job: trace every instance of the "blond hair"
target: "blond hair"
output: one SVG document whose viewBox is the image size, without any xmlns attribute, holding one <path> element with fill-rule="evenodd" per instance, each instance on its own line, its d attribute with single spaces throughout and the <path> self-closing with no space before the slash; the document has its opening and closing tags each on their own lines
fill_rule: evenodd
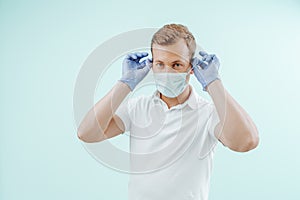
<svg viewBox="0 0 300 200">
<path fill-rule="evenodd" d="M 151 42 L 151 53 L 152 51 L 153 44 L 156 44 L 164 46 L 165 45 L 171 45 L 175 43 L 180 39 L 184 39 L 189 50 L 190 55 L 190 59 L 192 59 L 195 53 L 196 45 L 195 39 L 191 32 L 189 31 L 187 27 L 181 24 L 169 24 L 165 25 L 156 32 L 153 36 Z"/>
</svg>

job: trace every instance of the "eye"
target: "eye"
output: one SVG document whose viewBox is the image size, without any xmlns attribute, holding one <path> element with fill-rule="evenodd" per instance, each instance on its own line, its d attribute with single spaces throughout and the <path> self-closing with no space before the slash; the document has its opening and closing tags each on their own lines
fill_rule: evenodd
<svg viewBox="0 0 300 200">
<path fill-rule="evenodd" d="M 178 63 L 175 63 L 173 66 L 177 68 L 182 67 L 182 64 Z"/>
<path fill-rule="evenodd" d="M 159 67 L 163 67 L 163 64 L 161 63 L 156 63 L 156 66 Z"/>
</svg>

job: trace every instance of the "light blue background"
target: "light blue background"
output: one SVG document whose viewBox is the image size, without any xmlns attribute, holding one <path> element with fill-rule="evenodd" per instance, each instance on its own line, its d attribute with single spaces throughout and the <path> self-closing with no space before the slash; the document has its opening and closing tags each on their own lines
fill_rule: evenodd
<svg viewBox="0 0 300 200">
<path fill-rule="evenodd" d="M 211 181 L 210 200 L 225 199 L 236 200 L 271 199 L 275 200 L 288 199 L 300 199 L 299 187 L 300 171 L 299 149 L 300 133 L 299 123 L 300 105 L 299 82 L 300 62 L 300 2 L 284 0 L 280 1 L 160 1 L 99 1 L 2 1 L 0 3 L 0 86 L 1 90 L 0 181 L 0 200 L 36 200 L 71 199 L 75 200 L 88 199 L 127 199 L 127 174 L 120 173 L 101 165 L 86 152 L 77 138 L 72 105 L 73 92 L 76 78 L 82 64 L 90 53 L 101 43 L 118 34 L 138 28 L 159 27 L 167 23 L 181 23 L 189 27 L 196 37 L 197 42 L 209 52 L 216 53 L 221 61 L 220 73 L 225 87 L 231 94 L 249 113 L 258 127 L 261 140 L 258 148 L 248 153 L 236 153 L 219 145 L 215 156 L 214 169 Z M 117 80 L 120 71 L 115 71 L 113 77 Z"/>
</svg>

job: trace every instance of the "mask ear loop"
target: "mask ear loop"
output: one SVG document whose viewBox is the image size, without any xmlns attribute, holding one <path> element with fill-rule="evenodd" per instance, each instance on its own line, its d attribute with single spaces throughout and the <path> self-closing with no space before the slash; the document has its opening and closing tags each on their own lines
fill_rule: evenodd
<svg viewBox="0 0 300 200">
<path fill-rule="evenodd" d="M 189 69 L 187 73 L 190 73 L 193 69 L 194 71 L 195 65 L 191 64 L 193 63 L 193 58 L 190 63 L 192 67 L 191 67 L 190 71 Z"/>
<path fill-rule="evenodd" d="M 193 64 L 191 68 L 191 70 L 190 68 L 187 72 L 188 75 L 194 68 Z"/>
</svg>

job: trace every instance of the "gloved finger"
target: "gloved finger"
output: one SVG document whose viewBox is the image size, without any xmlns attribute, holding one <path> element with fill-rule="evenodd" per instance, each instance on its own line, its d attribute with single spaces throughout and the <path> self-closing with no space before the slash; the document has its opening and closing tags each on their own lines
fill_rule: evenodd
<svg viewBox="0 0 300 200">
<path fill-rule="evenodd" d="M 207 62 L 211 62 L 213 58 L 214 55 L 212 54 L 208 55 L 205 55 L 202 60 Z"/>
<path fill-rule="evenodd" d="M 150 58 L 147 59 L 142 61 L 139 65 L 137 69 L 141 69 L 145 67 L 147 65 L 149 65 L 151 69 L 152 65 L 152 59 L 148 59 Z"/>
<path fill-rule="evenodd" d="M 146 52 L 141 52 L 142 56 L 143 57 L 149 56 L 148 55 L 148 53 Z"/>
<path fill-rule="evenodd" d="M 148 55 L 148 53 L 144 52 L 142 53 L 141 54 L 142 57 L 137 59 L 139 61 L 137 69 L 138 68 L 139 69 L 144 67 L 146 65 L 150 63 L 152 64 L 152 58 L 149 58 L 144 60 L 140 62 L 141 59 Z"/>
<path fill-rule="evenodd" d="M 125 58 L 125 59 L 130 60 L 131 60 L 131 54 L 127 54 Z"/>
<path fill-rule="evenodd" d="M 212 62 L 217 68 L 218 71 L 220 66 L 218 57 L 215 55 L 214 56 L 212 60 Z"/>
<path fill-rule="evenodd" d="M 212 62 L 219 62 L 218 57 L 215 55 L 213 55 L 212 60 Z"/>
<path fill-rule="evenodd" d="M 135 55 L 139 58 L 141 58 L 149 55 L 148 54 L 147 52 L 136 52 Z"/>
<path fill-rule="evenodd" d="M 196 66 L 199 65 L 198 63 L 201 61 L 196 57 L 192 58 L 192 59 L 191 63 L 194 68 Z"/>
<path fill-rule="evenodd" d="M 138 58 L 142 57 L 142 53 L 138 52 L 135 53 L 135 54 L 137 57 Z"/>
<path fill-rule="evenodd" d="M 194 59 L 193 57 L 192 63 L 193 67 L 199 66 L 203 69 L 207 68 L 208 65 L 203 61 L 195 57 Z"/>
<path fill-rule="evenodd" d="M 142 58 L 148 56 L 148 53 L 146 52 L 136 52 L 135 54 L 138 58 Z"/>
<path fill-rule="evenodd" d="M 199 54 L 203 57 L 207 55 L 208 55 L 208 53 L 204 51 L 200 51 Z"/>
<path fill-rule="evenodd" d="M 147 52 L 139 52 L 135 53 L 135 54 L 137 58 L 133 61 L 139 62 L 140 60 L 141 59 L 149 55 L 148 54 Z"/>
<path fill-rule="evenodd" d="M 209 65 L 204 62 L 202 60 L 199 65 L 202 69 L 206 69 L 208 66 Z"/>
<path fill-rule="evenodd" d="M 127 54 L 125 58 L 125 59 L 129 60 L 133 60 L 133 61 L 138 58 L 137 57 L 136 55 L 131 53 L 132 54 Z"/>
<path fill-rule="evenodd" d="M 151 65 L 148 59 L 142 62 L 145 62 L 145 64 L 143 64 L 141 68 L 137 69 L 140 71 L 144 74 L 148 73 L 150 70 L 152 66 L 152 62 Z"/>
<path fill-rule="evenodd" d="M 146 65 L 146 60 L 143 60 L 143 61 L 139 63 L 137 69 L 141 69 L 145 67 Z"/>
<path fill-rule="evenodd" d="M 137 59 L 137 55 L 135 53 L 131 53 L 133 54 L 130 54 L 130 58 L 133 60 Z"/>
</svg>

